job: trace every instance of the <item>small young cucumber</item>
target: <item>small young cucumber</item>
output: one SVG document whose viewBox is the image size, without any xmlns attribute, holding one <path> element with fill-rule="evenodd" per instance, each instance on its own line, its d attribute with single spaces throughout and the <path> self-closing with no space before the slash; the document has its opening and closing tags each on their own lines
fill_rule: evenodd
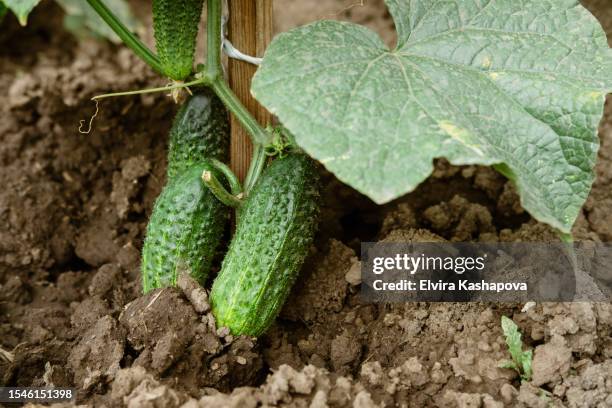
<svg viewBox="0 0 612 408">
<path fill-rule="evenodd" d="M 192 73 L 197 34 L 203 6 L 203 0 L 153 0 L 153 22 L 157 53 L 159 57 L 165 75 L 176 81 L 183 81 Z"/>
<path fill-rule="evenodd" d="M 313 239 L 317 225 L 319 193 L 317 172 L 311 160 L 303 154 L 291 154 L 284 158 L 275 160 L 264 172 L 242 207 L 236 232 L 223 262 L 222 268 L 213 285 L 211 296 L 211 305 L 219 327 L 228 327 L 234 335 L 258 336 L 263 333 L 273 322 L 282 307 L 299 272 Z"/>
<path fill-rule="evenodd" d="M 204 184 L 201 177 L 205 170 L 216 171 L 209 163 L 203 161 L 186 170 L 168 183 L 156 201 L 147 229 L 143 249 L 141 269 L 144 293 L 156 288 L 175 285 L 180 272 L 186 271 L 199 282 L 203 284 L 210 270 L 211 263 L 221 239 L 228 216 L 227 208 L 218 200 Z"/>
<path fill-rule="evenodd" d="M 169 180 L 190 167 L 204 159 L 213 158 L 224 162 L 228 160 L 230 135 L 229 116 L 221 100 L 210 90 L 206 88 L 198 91 L 185 102 L 178 112 L 174 120 L 169 137 L 168 165 L 167 172 Z"/>
</svg>

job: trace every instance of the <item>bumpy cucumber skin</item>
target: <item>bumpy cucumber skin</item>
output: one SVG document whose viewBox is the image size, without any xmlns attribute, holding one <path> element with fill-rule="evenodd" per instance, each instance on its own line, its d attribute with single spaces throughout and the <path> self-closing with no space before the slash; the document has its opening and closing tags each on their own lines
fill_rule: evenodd
<svg viewBox="0 0 612 408">
<path fill-rule="evenodd" d="M 228 216 L 228 212 L 224 205 L 217 199 L 204 184 L 201 177 L 204 170 L 215 171 L 207 162 L 201 162 L 188 169 L 168 183 L 156 201 L 147 229 L 143 250 L 141 269 L 144 293 L 156 288 L 175 285 L 179 274 L 183 271 L 187 272 L 200 283 L 204 282 L 210 270 L 211 263 L 221 239 Z"/>
<path fill-rule="evenodd" d="M 287 157 L 275 160 L 264 172 L 241 209 L 237 229 L 224 260 L 221 271 L 214 282 L 211 295 L 211 306 L 219 327 L 228 327 L 234 335 L 259 336 L 271 325 L 282 307 L 299 272 L 314 237 L 319 213 L 319 187 L 317 172 L 311 160 L 304 155 L 294 154 Z"/>
<path fill-rule="evenodd" d="M 175 118 L 169 136 L 168 166 L 167 171 L 168 179 L 172 179 L 177 175 L 205 158 L 214 158 L 223 162 L 227 162 L 229 155 L 230 127 L 228 113 L 221 100 L 210 89 L 204 89 L 193 95 L 182 105 Z"/>
<path fill-rule="evenodd" d="M 203 8 L 203 0 L 153 0 L 153 17 L 154 35 L 156 42 L 156 49 L 165 75 L 174 80 L 181 81 L 185 79 L 192 73 L 198 28 Z"/>
</svg>

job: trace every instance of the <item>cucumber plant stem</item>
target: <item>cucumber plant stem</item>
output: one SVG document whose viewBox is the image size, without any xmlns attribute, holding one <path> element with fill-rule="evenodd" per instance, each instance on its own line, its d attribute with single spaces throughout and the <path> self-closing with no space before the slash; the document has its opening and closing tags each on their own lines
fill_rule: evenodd
<svg viewBox="0 0 612 408">
<path fill-rule="evenodd" d="M 157 56 L 143 43 L 121 22 L 103 2 L 102 0 L 86 0 L 89 4 L 117 35 L 129 48 L 155 71 L 163 75 L 163 70 L 160 62 Z"/>
<path fill-rule="evenodd" d="M 206 75 L 210 86 L 250 135 L 254 146 L 253 157 L 246 178 L 244 192 L 248 193 L 259 177 L 265 162 L 265 157 L 261 158 L 263 147 L 271 143 L 271 136 L 265 131 L 232 91 L 222 75 L 221 52 L 222 27 L 221 23 L 222 15 L 222 0 L 208 0 L 207 5 L 207 60 Z"/>
<path fill-rule="evenodd" d="M 228 109 L 232 112 L 241 123 L 244 128 L 249 132 L 254 145 L 268 145 L 271 141 L 271 137 L 259 124 L 256 120 L 241 102 L 230 88 L 226 81 L 222 79 L 219 79 L 212 82 L 210 86 L 224 103 Z"/>
<path fill-rule="evenodd" d="M 207 76 L 212 82 L 216 82 L 222 75 L 221 55 L 222 23 L 222 1 L 216 0 L 209 0 L 207 4 Z"/>
<path fill-rule="evenodd" d="M 189 82 L 181 83 L 175 83 L 171 85 L 163 87 L 152 88 L 130 91 L 117 92 L 113 93 L 98 95 L 93 97 L 92 100 L 97 100 L 111 97 L 135 95 L 160 92 L 183 88 L 187 88 L 191 86 L 202 85 L 206 83 L 206 78 L 201 78 Z"/>
<path fill-rule="evenodd" d="M 228 182 L 230 188 L 231 194 L 235 196 L 239 196 L 243 191 L 242 185 L 232 170 L 224 163 L 218 160 L 213 158 L 211 159 L 211 163 L 215 168 L 221 172 Z"/>
<path fill-rule="evenodd" d="M 243 202 L 239 198 L 233 195 L 225 189 L 225 188 L 221 183 L 211 171 L 204 171 L 202 175 L 202 179 L 205 185 L 206 185 L 219 201 L 226 205 L 235 208 L 239 208 Z"/>
<path fill-rule="evenodd" d="M 267 157 L 264 146 L 260 144 L 255 144 L 254 147 L 252 159 L 244 182 L 244 188 L 247 192 L 251 190 L 254 186 L 259 176 L 262 172 L 264 168 Z"/>
</svg>

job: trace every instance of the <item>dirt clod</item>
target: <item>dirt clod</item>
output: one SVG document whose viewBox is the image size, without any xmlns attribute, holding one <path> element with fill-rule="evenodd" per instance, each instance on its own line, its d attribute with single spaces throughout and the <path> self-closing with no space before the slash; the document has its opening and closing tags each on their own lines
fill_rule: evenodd
<svg viewBox="0 0 612 408">
<path fill-rule="evenodd" d="M 340 312 L 347 294 L 347 284 L 345 277 L 352 265 L 352 260 L 355 256 L 354 251 L 339 241 L 331 239 L 328 251 L 324 254 L 316 253 L 308 260 L 291 296 L 295 300 L 286 304 L 282 312 L 283 317 L 293 320 L 302 320 L 310 322 L 316 320 L 323 320 L 331 312 Z"/>
<path fill-rule="evenodd" d="M 120 368 L 119 364 L 124 354 L 124 344 L 125 334 L 122 328 L 118 325 L 116 320 L 109 316 L 104 316 L 98 320 L 92 328 L 87 331 L 68 357 L 68 363 L 74 374 L 77 384 L 82 388 L 86 389 L 97 384 L 101 381 L 109 382 L 113 380 L 116 373 Z"/>
<path fill-rule="evenodd" d="M 194 335 L 194 331 L 198 318 L 196 313 L 189 303 L 185 300 L 177 290 L 170 288 L 165 288 L 152 291 L 127 305 L 120 318 L 120 322 L 127 328 L 127 338 L 131 346 L 138 351 L 146 347 L 154 348 L 160 340 L 166 337 L 169 332 L 174 332 L 176 336 L 176 341 L 189 342 Z"/>
<path fill-rule="evenodd" d="M 561 337 L 556 335 L 552 337 L 551 341 L 543 345 L 536 347 L 533 359 L 533 377 L 532 382 L 537 386 L 557 381 L 568 372 L 570 368 L 571 356 L 571 350 L 566 345 L 565 340 Z"/>
</svg>

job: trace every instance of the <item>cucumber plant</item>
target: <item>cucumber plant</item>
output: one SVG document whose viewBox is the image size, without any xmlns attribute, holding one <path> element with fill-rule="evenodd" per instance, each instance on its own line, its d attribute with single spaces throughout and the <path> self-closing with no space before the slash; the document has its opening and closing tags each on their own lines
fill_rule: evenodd
<svg viewBox="0 0 612 408">
<path fill-rule="evenodd" d="M 341 180 L 382 205 L 413 190 L 432 172 L 434 159 L 445 156 L 452 164 L 490 165 L 516 184 L 524 208 L 536 219 L 550 225 L 567 238 L 591 187 L 598 149 L 597 126 L 601 118 L 606 94 L 612 90 L 612 55 L 603 30 L 593 16 L 575 0 L 485 0 L 479 1 L 385 0 L 397 30 L 397 44 L 391 48 L 366 27 L 335 21 L 319 21 L 278 35 L 267 49 L 251 86 L 252 94 L 279 119 L 295 147 L 317 160 Z M 250 169 L 242 188 L 228 169 L 219 163 L 202 172 L 202 181 L 219 201 L 235 208 L 240 220 L 218 280 L 213 286 L 213 308 L 220 322 L 229 326 L 235 334 L 260 334 L 268 327 L 285 297 L 307 250 L 306 239 L 297 244 L 295 233 L 311 239 L 313 224 L 298 212 L 315 213 L 316 193 L 306 193 L 314 184 L 306 170 L 293 178 L 286 176 L 308 166 L 295 156 L 275 160 L 264 173 L 267 152 L 279 150 L 274 133 L 261 127 L 236 97 L 223 78 L 221 62 L 222 0 L 207 0 L 207 64 L 193 72 L 193 40 L 202 2 L 191 0 L 173 2 L 158 0 L 155 12 L 158 56 L 133 35 L 100 0 L 87 0 L 90 5 L 138 56 L 160 73 L 183 83 L 141 92 L 208 86 L 249 133 L 255 147 Z M 265 204 L 279 206 L 277 218 L 268 213 Z M 180 160 L 200 162 L 189 153 Z M 176 22 L 186 31 L 172 32 Z M 257 248 L 267 252 L 259 260 Z M 296 197 L 310 200 L 310 204 L 302 203 Z M 193 156 L 205 155 L 195 148 Z M 294 243 L 286 248 L 280 240 Z"/>
</svg>

